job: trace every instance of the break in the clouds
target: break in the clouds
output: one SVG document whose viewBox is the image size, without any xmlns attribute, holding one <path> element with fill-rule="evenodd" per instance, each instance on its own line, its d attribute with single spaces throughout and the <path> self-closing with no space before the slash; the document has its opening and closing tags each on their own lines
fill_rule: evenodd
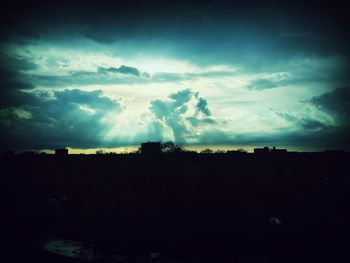
<svg viewBox="0 0 350 263">
<path fill-rule="evenodd" d="M 158 99 L 151 101 L 151 111 L 159 121 L 163 123 L 165 127 L 169 127 L 171 131 L 172 140 L 182 144 L 189 143 L 200 143 L 205 142 L 206 138 L 202 134 L 205 129 L 212 129 L 215 125 L 219 124 L 218 121 L 211 117 L 207 104 L 207 101 L 202 97 L 200 97 L 198 92 L 194 92 L 189 89 L 185 89 L 176 93 L 169 95 L 167 100 L 162 99 Z"/>
<path fill-rule="evenodd" d="M 350 148 L 350 144 L 346 135 L 349 131 L 349 90 L 348 63 L 349 55 L 342 6 L 321 4 L 316 7 L 307 4 L 237 3 L 203 1 L 199 3 L 188 2 L 164 4 L 154 2 L 133 5 L 110 3 L 101 4 L 53 3 L 46 4 L 24 3 L 21 9 L 16 2 L 10 7 L 2 22 L 5 26 L 0 39 L 0 111 L 1 149 L 42 149 L 61 147 L 92 148 L 136 145 L 145 141 L 161 141 L 172 140 L 183 145 L 201 144 L 242 146 L 273 144 L 301 149 Z"/>
</svg>

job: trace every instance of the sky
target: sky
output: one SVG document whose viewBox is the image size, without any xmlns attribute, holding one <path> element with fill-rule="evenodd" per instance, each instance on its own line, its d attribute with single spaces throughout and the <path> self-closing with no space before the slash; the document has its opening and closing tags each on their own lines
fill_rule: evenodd
<svg viewBox="0 0 350 263">
<path fill-rule="evenodd" d="M 186 1 L 182 2 L 132 1 L 99 1 L 94 3 L 69 1 L 12 1 L 4 5 L 5 15 L 1 18 L 0 49 L 0 150 L 37 150 L 67 147 L 83 151 L 89 149 L 110 149 L 134 147 L 145 141 L 172 141 L 184 147 L 249 148 L 274 145 L 297 150 L 350 149 L 350 127 L 349 46 L 345 3 L 336 1 L 321 3 L 254 1 L 235 2 L 231 1 Z"/>
</svg>

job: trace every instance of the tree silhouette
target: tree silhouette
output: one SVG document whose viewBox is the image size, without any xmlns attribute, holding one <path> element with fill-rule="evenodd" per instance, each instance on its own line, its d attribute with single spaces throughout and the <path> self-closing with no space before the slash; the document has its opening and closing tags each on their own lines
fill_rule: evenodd
<svg viewBox="0 0 350 263">
<path fill-rule="evenodd" d="M 207 148 L 203 150 L 199 153 L 204 154 L 210 154 L 214 153 L 214 151 L 208 148 Z"/>
<path fill-rule="evenodd" d="M 180 146 L 175 144 L 175 143 L 171 141 L 168 141 L 161 144 L 161 149 L 163 153 L 169 153 L 182 152 L 183 150 Z"/>
</svg>

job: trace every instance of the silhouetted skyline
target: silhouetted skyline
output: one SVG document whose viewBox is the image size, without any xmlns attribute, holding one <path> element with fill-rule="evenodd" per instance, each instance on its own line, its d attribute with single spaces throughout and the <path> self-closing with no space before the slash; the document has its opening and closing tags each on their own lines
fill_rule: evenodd
<svg viewBox="0 0 350 263">
<path fill-rule="evenodd" d="M 255 257 L 251 260 L 234 260 L 233 262 L 266 262 L 266 257 L 280 257 L 286 260 L 269 260 L 279 262 L 330 262 L 336 258 L 339 262 L 348 262 L 348 239 L 350 187 L 350 175 L 348 171 L 350 153 L 341 152 L 295 153 L 265 149 L 259 153 L 248 154 L 241 151 L 224 154 L 212 154 L 209 150 L 202 154 L 180 152 L 169 143 L 164 147 L 156 143 L 144 145 L 145 153 L 120 155 L 65 155 L 35 155 L 32 151 L 22 155 L 0 156 L 0 164 L 2 175 L 2 192 L 6 198 L 3 219 L 6 225 L 3 236 L 12 262 L 66 262 L 71 258 L 80 258 L 89 255 L 96 259 L 89 262 L 121 262 L 150 262 L 149 257 L 135 261 L 138 256 L 158 252 L 163 256 L 155 262 L 169 262 L 168 258 L 183 257 L 187 260 L 169 260 L 176 262 L 232 262 L 232 255 Z M 160 154 L 159 149 L 176 150 L 169 154 Z"/>
</svg>

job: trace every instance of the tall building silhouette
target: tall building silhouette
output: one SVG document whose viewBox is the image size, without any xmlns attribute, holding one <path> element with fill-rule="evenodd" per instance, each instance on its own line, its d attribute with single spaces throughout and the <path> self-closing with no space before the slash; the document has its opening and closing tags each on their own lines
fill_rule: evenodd
<svg viewBox="0 0 350 263">
<path fill-rule="evenodd" d="M 142 143 L 141 146 L 141 153 L 144 154 L 157 154 L 161 153 L 161 143 L 159 142 L 148 142 L 146 143 Z"/>
</svg>

